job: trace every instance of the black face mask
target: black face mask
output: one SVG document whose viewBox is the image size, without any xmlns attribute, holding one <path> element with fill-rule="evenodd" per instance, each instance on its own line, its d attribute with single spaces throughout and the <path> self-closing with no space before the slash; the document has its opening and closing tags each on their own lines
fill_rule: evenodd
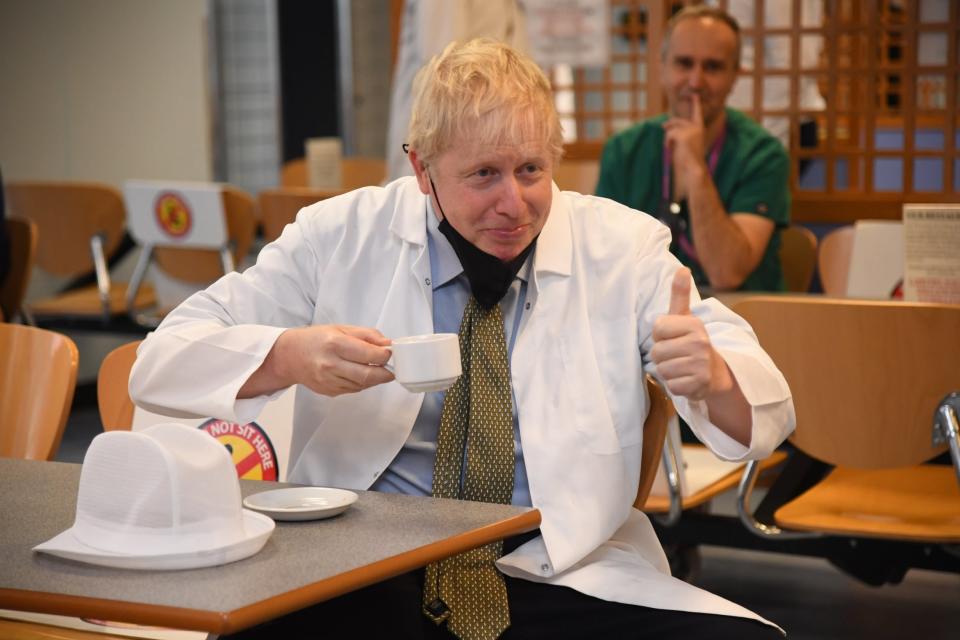
<svg viewBox="0 0 960 640">
<path fill-rule="evenodd" d="M 463 268 L 472 292 L 478 303 L 484 309 L 490 309 L 502 299 L 536 243 L 536 238 L 516 257 L 508 261 L 504 261 L 481 250 L 467 240 L 450 225 L 442 209 L 435 186 L 431 177 L 430 181 L 442 218 L 439 224 L 439 230 L 449 241 Z"/>
</svg>

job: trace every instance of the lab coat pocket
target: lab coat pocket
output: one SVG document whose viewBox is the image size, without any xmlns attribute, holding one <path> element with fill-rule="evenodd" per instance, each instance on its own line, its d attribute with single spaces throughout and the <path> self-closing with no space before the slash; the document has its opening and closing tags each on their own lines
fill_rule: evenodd
<svg viewBox="0 0 960 640">
<path fill-rule="evenodd" d="M 585 341 L 582 336 L 564 336 L 559 341 L 559 351 L 562 362 L 562 378 L 564 387 L 557 396 L 562 405 L 562 415 L 566 415 L 574 425 L 583 444 L 589 451 L 602 454 L 614 454 L 620 452 L 621 446 L 603 387 L 601 377 L 592 345 L 588 337 Z"/>
</svg>

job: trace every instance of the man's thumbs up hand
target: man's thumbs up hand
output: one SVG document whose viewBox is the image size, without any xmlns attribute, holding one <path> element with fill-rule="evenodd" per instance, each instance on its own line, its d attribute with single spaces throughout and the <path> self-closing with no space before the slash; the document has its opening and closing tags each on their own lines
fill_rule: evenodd
<svg viewBox="0 0 960 640">
<path fill-rule="evenodd" d="M 681 267 L 676 271 L 671 287 L 671 294 L 668 312 L 655 321 L 653 331 L 654 345 L 649 356 L 657 366 L 659 375 L 671 393 L 695 400 L 705 399 L 710 393 L 727 389 L 732 383 L 732 377 L 723 359 L 713 348 L 703 323 L 690 313 L 691 273 L 687 267 Z"/>
<path fill-rule="evenodd" d="M 690 315 L 691 271 L 685 267 L 681 267 L 675 273 L 671 288 L 671 295 L 668 313 L 672 315 Z"/>
</svg>

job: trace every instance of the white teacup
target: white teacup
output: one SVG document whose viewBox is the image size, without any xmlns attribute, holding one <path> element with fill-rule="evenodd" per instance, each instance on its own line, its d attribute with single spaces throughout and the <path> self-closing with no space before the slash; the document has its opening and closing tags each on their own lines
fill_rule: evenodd
<svg viewBox="0 0 960 640">
<path fill-rule="evenodd" d="M 391 346 L 392 356 L 386 367 L 394 373 L 397 381 L 409 391 L 414 393 L 438 391 L 446 389 L 453 385 L 462 372 L 458 334 L 451 333 L 439 333 L 405 337 L 394 339 Z"/>
</svg>

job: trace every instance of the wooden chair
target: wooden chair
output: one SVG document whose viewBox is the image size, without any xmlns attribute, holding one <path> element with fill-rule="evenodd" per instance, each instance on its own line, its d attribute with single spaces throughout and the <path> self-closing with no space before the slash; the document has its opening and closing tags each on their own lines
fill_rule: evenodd
<svg viewBox="0 0 960 640">
<path fill-rule="evenodd" d="M 6 278 L 0 287 L 0 320 L 7 317 L 12 321 L 16 318 L 20 311 L 22 303 L 28 287 L 35 259 L 38 237 L 37 226 L 26 219 L 7 219 L 5 223 L 10 249 L 10 268 Z"/>
<path fill-rule="evenodd" d="M 111 281 L 106 262 L 118 249 L 125 230 L 125 211 L 120 191 L 108 185 L 83 182 L 27 181 L 7 183 L 6 190 L 11 217 L 28 219 L 38 227 L 36 265 L 54 276 L 73 278 L 94 272 L 98 284 L 62 293 L 52 297 L 32 302 L 25 307 L 37 321 L 56 318 L 101 318 L 106 320 L 127 312 L 127 284 Z M 144 309 L 156 303 L 152 288 L 142 287 L 133 301 L 134 309 Z"/>
<path fill-rule="evenodd" d="M 817 261 L 817 239 L 814 233 L 804 226 L 791 225 L 781 231 L 781 243 L 779 255 L 787 291 L 796 292 L 807 292 L 810 287 Z"/>
<path fill-rule="evenodd" d="M 57 452 L 68 416 L 75 389 L 78 365 L 78 351 L 74 342 L 65 335 L 34 327 L 4 323 L 0 327 L 0 456 L 51 461 Z"/>
<path fill-rule="evenodd" d="M 647 500 L 658 470 L 658 460 L 663 449 L 668 423 L 675 412 L 672 402 L 660 385 L 648 374 L 646 382 L 650 403 L 649 411 L 643 427 L 643 443 L 641 455 L 641 472 L 634 507 L 642 510 Z"/>
<path fill-rule="evenodd" d="M 147 214 L 141 209 L 132 213 L 132 234 L 141 246 L 140 256 L 131 278 L 128 302 L 133 294 L 139 290 L 151 263 L 170 278 L 192 285 L 203 287 L 236 268 L 250 252 L 255 236 L 257 224 L 255 200 L 248 193 L 232 185 L 209 184 L 203 186 L 220 191 L 223 207 L 223 246 L 211 248 L 208 244 L 189 245 L 188 241 L 175 242 L 166 238 L 159 242 L 151 235 L 152 231 L 136 225 L 143 225 L 145 215 L 151 215 L 149 225 L 153 224 L 152 213 Z M 140 326 L 155 327 L 171 309 L 158 306 L 148 313 L 131 314 Z M 128 196 L 142 186 L 133 181 L 128 184 Z M 170 188 L 176 192 L 177 184 L 172 184 Z"/>
<path fill-rule="evenodd" d="M 373 186 L 380 185 L 386 177 L 386 167 L 385 162 L 382 158 L 359 157 L 344 157 L 341 161 L 341 190 L 347 191 L 366 186 Z M 285 162 L 281 169 L 281 187 L 310 187 L 310 182 L 306 158 L 301 157 Z"/>
<path fill-rule="evenodd" d="M 598 160 L 562 159 L 554 170 L 553 179 L 561 190 L 577 192 L 583 194 L 594 194 L 599 176 L 599 164 Z"/>
<path fill-rule="evenodd" d="M 366 186 L 378 186 L 384 181 L 386 174 L 386 168 L 385 161 L 381 158 L 359 157 L 347 157 L 342 160 L 341 172 L 342 178 L 342 187 L 346 190 L 351 190 Z"/>
<path fill-rule="evenodd" d="M 104 431 L 132 429 L 134 405 L 129 395 L 128 386 L 130 372 L 135 361 L 137 350 L 142 341 L 138 340 L 117 347 L 105 356 L 101 363 L 97 378 L 97 387 L 98 407 Z"/>
<path fill-rule="evenodd" d="M 296 187 L 305 188 L 309 186 L 306 158 L 304 157 L 295 158 L 283 163 L 280 173 L 280 183 L 281 187 Z"/>
<path fill-rule="evenodd" d="M 818 254 L 818 267 L 823 290 L 827 295 L 838 296 L 845 296 L 847 292 L 847 283 L 855 234 L 855 228 L 852 224 L 834 230 L 824 236 L 820 244 Z"/>
<path fill-rule="evenodd" d="M 762 537 L 847 536 L 943 543 L 960 542 L 960 445 L 954 412 L 952 434 L 934 432 L 934 419 L 943 398 L 960 387 L 960 305 L 946 305 L 876 301 L 756 297 L 737 304 L 734 309 L 752 325 L 765 349 L 783 372 L 791 388 L 797 416 L 797 428 L 789 441 L 803 452 L 836 468 L 814 487 L 780 507 L 774 514 L 776 527 L 757 522 L 750 511 L 749 502 L 756 468 L 748 465 L 738 496 L 739 515 L 749 530 Z M 922 464 L 947 450 L 949 440 L 954 466 Z"/>
<path fill-rule="evenodd" d="M 276 189 L 269 189 L 261 191 L 258 196 L 260 216 L 265 241 L 270 242 L 279 237 L 286 225 L 294 221 L 299 210 L 306 206 L 322 200 L 342 194 L 342 190 L 315 189 L 304 187 L 284 187 Z"/>
</svg>

